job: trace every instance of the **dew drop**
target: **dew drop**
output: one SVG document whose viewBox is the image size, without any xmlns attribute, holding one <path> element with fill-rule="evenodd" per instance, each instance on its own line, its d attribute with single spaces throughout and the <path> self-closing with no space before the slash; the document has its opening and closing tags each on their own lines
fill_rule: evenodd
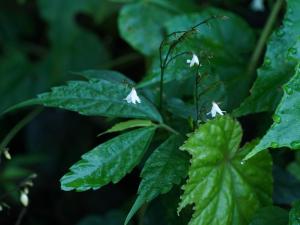
<svg viewBox="0 0 300 225">
<path fill-rule="evenodd" d="M 286 33 L 282 30 L 284 29 L 280 29 L 276 31 L 276 35 L 279 37 L 281 37 Z"/>
<path fill-rule="evenodd" d="M 245 163 L 245 161 L 243 160 L 239 163 L 242 165 L 246 164 Z"/>
<path fill-rule="evenodd" d="M 275 114 L 274 114 L 272 118 L 275 123 L 279 124 L 281 121 L 281 117 L 279 115 Z"/>
<path fill-rule="evenodd" d="M 285 84 L 284 89 L 285 93 L 289 95 L 291 95 L 293 93 L 293 89 L 290 87 L 286 85 Z"/>
<path fill-rule="evenodd" d="M 294 149 L 300 149 L 300 141 L 295 141 L 291 142 L 291 147 Z"/>
<path fill-rule="evenodd" d="M 297 54 L 297 49 L 293 47 L 288 49 L 288 53 L 289 55 L 293 55 Z"/>
<path fill-rule="evenodd" d="M 272 148 L 278 148 L 279 146 L 280 145 L 276 142 L 271 142 L 271 144 L 270 144 Z"/>
<path fill-rule="evenodd" d="M 270 58 L 266 58 L 264 61 L 263 66 L 268 67 L 271 65 L 271 61 Z"/>
</svg>

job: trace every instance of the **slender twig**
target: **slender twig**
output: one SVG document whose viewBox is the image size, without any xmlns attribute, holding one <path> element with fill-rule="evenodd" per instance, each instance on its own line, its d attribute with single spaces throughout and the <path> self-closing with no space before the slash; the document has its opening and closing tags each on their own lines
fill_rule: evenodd
<svg viewBox="0 0 300 225">
<path fill-rule="evenodd" d="M 30 122 L 33 118 L 39 114 L 42 110 L 41 108 L 37 108 L 31 112 L 15 125 L 9 132 L 5 137 L 0 144 L 0 155 L 5 151 L 9 143 L 20 130 Z"/>
<path fill-rule="evenodd" d="M 276 21 L 276 19 L 279 13 L 284 0 L 277 0 L 275 4 L 272 9 L 271 13 L 264 27 L 261 35 L 258 41 L 254 51 L 251 57 L 250 62 L 247 69 L 247 74 L 248 76 L 253 74 L 256 68 L 261 55 L 264 49 L 265 44 L 267 41 L 272 31 L 272 29 Z"/>
<path fill-rule="evenodd" d="M 22 221 L 22 220 L 24 217 L 26 213 L 27 209 L 26 207 L 23 207 L 21 211 L 15 224 L 16 225 L 20 225 Z"/>
<path fill-rule="evenodd" d="M 183 31 L 176 31 L 171 33 L 166 36 L 161 43 L 159 48 L 160 68 L 161 72 L 160 81 L 160 92 L 159 107 L 160 111 L 162 111 L 163 101 L 163 91 L 164 93 L 163 86 L 163 82 L 164 78 L 165 70 L 167 66 L 171 61 L 169 58 L 174 48 L 181 42 L 190 34 L 196 32 L 198 32 L 197 28 L 202 25 L 207 23 L 211 20 L 219 18 L 221 19 L 225 19 L 227 17 L 222 16 L 218 16 L 214 15 L 206 19 L 187 30 Z M 163 60 L 163 48 L 168 39 L 172 36 L 176 35 L 180 34 L 178 38 L 177 39 L 172 41 L 167 51 L 166 55 Z"/>
<path fill-rule="evenodd" d="M 199 74 L 200 65 L 200 63 L 197 67 L 196 73 L 195 76 L 195 99 L 196 115 L 196 127 L 197 127 L 199 119 L 199 102 L 198 89 L 199 81 L 198 77 L 200 73 Z"/>
</svg>

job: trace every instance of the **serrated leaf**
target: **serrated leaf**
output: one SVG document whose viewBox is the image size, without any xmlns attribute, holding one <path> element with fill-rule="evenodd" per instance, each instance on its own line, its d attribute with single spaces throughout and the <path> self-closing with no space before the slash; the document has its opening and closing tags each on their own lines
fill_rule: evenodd
<svg viewBox="0 0 300 225">
<path fill-rule="evenodd" d="M 128 215 L 125 222 L 126 225 L 136 212 L 144 203 L 149 202 L 159 195 L 169 192 L 175 184 L 179 184 L 181 180 L 185 177 L 187 173 L 188 163 L 188 157 L 184 152 L 179 151 L 179 147 L 183 140 L 179 137 L 174 135 L 169 138 L 157 148 L 147 160 L 141 173 L 142 180 L 139 186 L 138 192 L 138 196 Z"/>
<path fill-rule="evenodd" d="M 265 207 L 261 209 L 258 210 L 255 214 L 249 225 L 287 225 L 288 223 L 288 212 L 285 210 L 279 207 L 271 206 L 267 207 Z"/>
<path fill-rule="evenodd" d="M 130 121 L 121 122 L 116 124 L 112 127 L 106 131 L 100 134 L 101 135 L 106 133 L 110 133 L 123 131 L 129 129 L 139 127 L 147 127 L 155 125 L 149 120 L 128 120 Z"/>
<path fill-rule="evenodd" d="M 116 71 L 110 70 L 85 70 L 87 71 L 75 72 L 74 74 L 82 76 L 87 79 L 90 80 L 107 80 L 107 81 L 120 83 L 134 85 L 135 83 L 130 79 L 121 73 Z"/>
<path fill-rule="evenodd" d="M 272 161 L 268 152 L 264 152 L 245 162 L 242 161 L 243 157 L 251 150 L 256 143 L 256 141 L 247 144 L 239 150 L 242 134 L 242 130 L 238 122 L 227 116 L 222 116 L 210 121 L 203 125 L 190 136 L 181 148 L 183 150 L 188 152 L 192 155 L 191 164 L 188 174 L 189 178 L 183 187 L 184 191 L 179 206 L 179 211 L 188 205 L 194 204 L 194 213 L 188 225 L 204 225 L 208 224 L 221 225 L 247 225 L 257 209 L 272 202 Z"/>
<path fill-rule="evenodd" d="M 299 200 L 295 202 L 294 201 L 293 207 L 290 212 L 289 215 L 289 225 L 299 225 L 300 223 L 300 202 Z"/>
<path fill-rule="evenodd" d="M 241 105 L 235 112 L 235 114 L 240 116 L 248 114 L 272 110 L 276 107 L 282 95 L 282 92 L 280 88 L 293 74 L 293 70 L 297 63 L 296 59 L 300 60 L 300 45 L 296 43 L 300 35 L 300 14 L 298 13 L 300 9 L 300 1 L 296 0 L 287 0 L 287 8 L 285 18 L 284 18 L 282 27 L 273 32 L 267 45 L 267 50 L 265 54 L 263 65 L 258 70 L 258 76 L 251 90 L 251 94 Z"/>
<path fill-rule="evenodd" d="M 119 25 L 119 29 L 121 37 L 129 43 L 134 48 L 142 53 L 146 55 L 151 55 L 155 51 L 157 51 L 160 43 L 163 38 L 162 27 L 164 22 L 170 19 L 172 15 L 172 13 L 165 9 L 157 5 L 150 2 L 142 1 L 136 3 L 128 4 L 123 7 L 120 13 L 118 21 Z"/>
<path fill-rule="evenodd" d="M 85 191 L 89 189 L 97 189 L 111 182 L 113 183 L 117 183 L 139 163 L 144 153 L 147 149 L 150 143 L 155 130 L 152 126 L 131 131 L 116 137 L 98 146 L 92 150 L 82 155 L 82 160 L 79 161 L 70 168 L 70 172 L 64 175 L 61 179 L 61 188 L 66 191 L 74 190 L 81 191 Z"/>
<path fill-rule="evenodd" d="M 201 64 L 200 73 L 204 76 L 205 82 L 208 86 L 200 90 L 202 99 L 217 97 L 216 101 L 222 101 L 226 109 L 233 108 L 239 105 L 247 94 L 247 89 L 249 88 L 252 77 L 246 74 L 246 70 L 249 59 L 254 46 L 254 33 L 247 23 L 240 17 L 230 12 L 224 10 L 213 8 L 206 8 L 203 12 L 190 14 L 176 17 L 167 22 L 165 26 L 168 34 L 177 31 L 188 30 L 197 24 L 213 16 L 228 16 L 229 20 L 216 19 L 209 21 L 209 25 L 204 24 L 198 28 L 199 31 L 192 33 L 186 38 L 173 50 L 172 57 L 184 52 L 192 52 L 198 55 Z M 169 63 L 164 75 L 164 83 L 175 81 L 188 79 L 195 76 L 196 68 L 190 68 L 185 60 L 192 58 L 190 55 L 182 55 Z M 157 85 L 160 80 L 160 73 L 159 60 L 157 57 L 149 73 L 145 78 L 138 86 L 141 87 Z M 193 88 L 190 92 L 193 93 Z"/>
<path fill-rule="evenodd" d="M 284 87 L 284 94 L 277 108 L 273 117 L 274 122 L 271 127 L 263 137 L 260 141 L 258 145 L 246 156 L 246 160 L 257 153 L 268 148 L 273 147 L 271 148 L 287 147 L 293 149 L 300 149 L 300 133 L 298 132 L 300 125 L 299 114 L 300 116 L 300 64 L 296 68 L 295 75 L 291 79 Z"/>
<path fill-rule="evenodd" d="M 133 118 L 152 119 L 161 123 L 162 118 L 154 106 L 146 99 L 142 96 L 140 96 L 141 102 L 140 104 L 132 104 L 128 103 L 124 100 L 131 90 L 127 85 L 106 80 L 92 80 L 90 81 L 71 81 L 65 86 L 61 86 L 52 88 L 51 92 L 49 92 L 38 95 L 38 98 L 27 101 L 19 104 L 6 111 L 14 110 L 26 106 L 38 104 L 50 107 L 57 107 L 68 110 L 75 111 L 81 114 L 89 116 L 105 116 L 114 117 Z"/>
</svg>

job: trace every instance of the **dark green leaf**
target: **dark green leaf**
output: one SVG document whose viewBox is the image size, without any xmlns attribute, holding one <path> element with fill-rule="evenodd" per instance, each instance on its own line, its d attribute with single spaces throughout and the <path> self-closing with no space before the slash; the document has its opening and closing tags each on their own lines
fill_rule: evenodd
<svg viewBox="0 0 300 225">
<path fill-rule="evenodd" d="M 300 64 L 296 68 L 295 74 L 292 78 L 284 87 L 284 95 L 275 112 L 273 116 L 274 123 L 264 136 L 260 141 L 258 145 L 248 154 L 246 158 L 249 158 L 261 151 L 271 147 L 273 148 L 286 147 L 293 149 L 300 149 L 300 133 L 296 131 L 299 130 L 300 124 L 299 116 L 300 114 Z"/>
<path fill-rule="evenodd" d="M 140 96 L 141 102 L 140 104 L 132 104 L 128 103 L 124 100 L 131 90 L 127 85 L 119 83 L 111 82 L 107 80 L 93 80 L 89 81 L 69 81 L 67 86 L 61 86 L 52 88 L 51 92 L 40 94 L 38 98 L 21 103 L 8 110 L 13 110 L 22 107 L 37 104 L 39 104 L 50 107 L 57 107 L 77 112 L 84 115 L 93 116 L 106 116 L 113 117 L 136 118 L 148 118 L 159 122 L 163 121 L 160 115 L 153 105 L 146 99 L 142 96 Z"/>
<path fill-rule="evenodd" d="M 92 150 L 82 155 L 82 159 L 70 168 L 70 172 L 64 175 L 61 179 L 61 188 L 66 191 L 74 190 L 83 191 L 90 189 L 97 189 L 111 182 L 113 183 L 117 183 L 139 163 L 144 153 L 147 149 L 150 143 L 155 130 L 153 127 L 143 128 L 128 132 L 112 139 L 98 146 Z"/>
<path fill-rule="evenodd" d="M 222 116 L 210 121 L 203 125 L 190 136 L 181 148 L 192 155 L 191 165 L 189 171 L 189 178 L 183 188 L 184 192 L 179 207 L 179 211 L 187 205 L 194 204 L 194 214 L 188 225 L 203 225 L 214 224 L 231 225 L 235 224 L 244 225 L 248 224 L 257 209 L 262 206 L 271 204 L 272 184 L 272 161 L 268 152 L 263 152 L 246 162 L 242 161 L 244 157 L 255 145 L 256 141 L 247 144 L 239 150 L 239 146 L 242 135 L 242 130 L 238 122 L 232 119 L 228 116 Z"/>
<path fill-rule="evenodd" d="M 199 23 L 213 16 L 228 16 L 228 20 L 215 19 L 210 21 L 208 26 L 205 24 L 199 27 L 197 31 L 187 36 L 173 51 L 170 57 L 174 57 L 178 54 L 185 52 L 192 52 L 198 55 L 201 65 L 200 72 L 203 79 L 200 83 L 206 84 L 205 88 L 200 86 L 201 100 L 212 99 L 216 101 L 222 101 L 226 109 L 233 108 L 239 105 L 246 95 L 252 78 L 249 74 L 246 74 L 246 68 L 252 51 L 254 47 L 254 33 L 247 23 L 235 14 L 220 9 L 212 8 L 208 8 L 202 12 L 176 17 L 166 23 L 167 32 L 170 33 L 177 31 L 187 30 Z M 165 83 L 173 81 L 183 80 L 195 76 L 196 68 L 190 68 L 186 61 L 192 57 L 186 54 L 172 60 L 165 71 L 164 78 Z M 159 60 L 155 59 L 152 69 L 146 78 L 138 85 L 141 87 L 158 84 L 160 80 L 160 75 Z M 189 88 L 193 94 L 193 88 Z"/>
<path fill-rule="evenodd" d="M 163 37 L 162 30 L 163 24 L 172 17 L 172 13 L 165 9 L 157 5 L 150 2 L 142 1 L 141 2 L 129 4 L 124 6 L 121 11 L 119 17 L 119 30 L 122 37 L 125 40 L 130 44 L 137 50 L 146 55 L 152 54 L 157 51 L 160 43 Z"/>
<path fill-rule="evenodd" d="M 274 185 L 274 190 L 273 197 L 274 203 L 279 204 L 284 204 L 288 205 L 295 201 L 296 200 L 300 199 L 300 182 L 293 176 L 289 173 L 283 169 L 275 165 L 273 169 Z"/>
<path fill-rule="evenodd" d="M 296 66 L 297 61 L 295 59 L 300 59 L 300 48 L 299 44 L 295 45 L 300 34 L 300 14 L 298 13 L 300 9 L 300 0 L 287 0 L 287 10 L 282 27 L 273 32 L 268 43 L 263 65 L 258 70 L 258 76 L 251 90 L 251 94 L 234 113 L 239 116 L 251 113 L 273 110 L 278 103 L 282 95 L 281 87 L 293 74 L 294 67 Z"/>
<path fill-rule="evenodd" d="M 127 217 L 125 223 L 126 225 L 136 212 L 144 203 L 149 202 L 159 195 L 169 192 L 174 185 L 180 183 L 181 179 L 185 177 L 187 173 L 188 165 L 188 158 L 186 154 L 182 152 L 178 149 L 183 140 L 179 137 L 174 135 L 169 138 L 156 149 L 149 158 L 146 162 L 144 167 L 141 173 L 142 180 L 139 186 L 138 192 L 138 196 Z"/>
<path fill-rule="evenodd" d="M 269 206 L 258 210 L 251 221 L 252 222 L 248 225 L 287 225 L 288 223 L 288 212 L 285 210 L 281 208 L 273 206 Z"/>
<path fill-rule="evenodd" d="M 296 201 L 293 205 L 293 207 L 290 212 L 289 215 L 289 225 L 299 225 L 300 223 L 300 201 Z"/>
</svg>

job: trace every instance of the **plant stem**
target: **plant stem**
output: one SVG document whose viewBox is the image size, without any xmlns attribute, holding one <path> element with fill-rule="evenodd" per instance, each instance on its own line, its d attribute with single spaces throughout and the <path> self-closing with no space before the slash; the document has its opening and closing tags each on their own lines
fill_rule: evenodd
<svg viewBox="0 0 300 225">
<path fill-rule="evenodd" d="M 199 73 L 200 63 L 197 67 L 196 73 L 195 76 L 195 98 L 196 114 L 196 127 L 197 127 L 199 119 L 199 103 L 198 88 L 199 82 L 198 77 Z"/>
<path fill-rule="evenodd" d="M 255 50 L 252 55 L 250 61 L 247 71 L 247 76 L 252 75 L 254 72 L 256 68 L 261 55 L 264 49 L 265 44 L 269 36 L 276 21 L 276 17 L 277 17 L 282 5 L 284 1 L 282 0 L 277 0 L 275 4 L 272 9 L 271 13 L 264 27 L 261 35 L 257 43 Z"/>
<path fill-rule="evenodd" d="M 27 115 L 13 127 L 5 137 L 0 144 L 0 154 L 1 156 L 2 152 L 6 150 L 7 146 L 9 143 L 20 130 L 26 125 L 36 116 L 42 111 L 42 108 L 38 108 L 34 110 Z"/>
</svg>

